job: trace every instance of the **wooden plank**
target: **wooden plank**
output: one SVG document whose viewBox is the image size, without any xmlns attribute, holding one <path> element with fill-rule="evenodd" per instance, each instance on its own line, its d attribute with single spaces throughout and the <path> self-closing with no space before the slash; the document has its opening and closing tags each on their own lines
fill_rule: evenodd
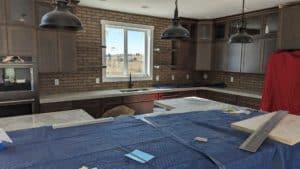
<svg viewBox="0 0 300 169">
<path fill-rule="evenodd" d="M 275 128 L 268 135 L 270 139 L 286 144 L 290 145 L 294 145 L 298 143 L 300 143 L 300 129 L 299 131 L 300 125 L 300 116 L 289 114 L 281 120 Z M 270 119 L 271 119 L 274 114 L 275 113 L 269 113 L 264 115 L 263 115 L 252 118 L 238 122 L 232 123 L 231 126 L 232 128 L 246 132 L 251 133 L 254 131 L 258 130 L 260 126 L 261 126 Z"/>
<path fill-rule="evenodd" d="M 262 125 L 254 132 L 243 142 L 239 148 L 246 151 L 252 152 L 256 152 L 258 149 L 263 143 L 267 138 L 269 134 L 278 124 L 287 114 L 288 116 L 288 112 L 283 111 L 279 111 L 279 112 L 274 113 L 274 115 L 266 122 Z"/>
</svg>

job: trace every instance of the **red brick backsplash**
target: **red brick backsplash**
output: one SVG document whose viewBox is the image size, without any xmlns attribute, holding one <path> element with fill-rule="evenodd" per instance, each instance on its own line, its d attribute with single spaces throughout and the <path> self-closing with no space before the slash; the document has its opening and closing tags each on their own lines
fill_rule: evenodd
<svg viewBox="0 0 300 169">
<path fill-rule="evenodd" d="M 201 74 L 202 77 L 204 73 L 208 74 L 208 80 L 213 81 L 224 81 L 227 86 L 228 87 L 232 88 L 243 89 L 253 91 L 262 91 L 263 87 L 264 79 L 264 75 L 262 74 L 252 74 L 240 73 L 220 72 L 210 71 L 212 72 L 202 72 L 202 76 Z M 234 78 L 234 82 L 231 82 L 230 80 L 232 76 Z"/>
<path fill-rule="evenodd" d="M 150 25 L 155 27 L 154 34 L 154 48 L 160 48 L 161 52 L 154 52 L 154 64 L 171 64 L 171 52 L 169 52 L 172 47 L 171 45 L 171 41 L 160 39 L 161 33 L 171 24 L 169 19 L 124 13 L 86 7 L 80 7 L 82 6 L 76 8 L 75 13 L 81 20 L 83 25 L 84 30 L 78 32 L 76 36 L 77 58 L 76 57 L 77 65 L 77 69 L 76 73 L 39 73 L 39 84 L 40 92 L 44 94 L 47 93 L 55 93 L 79 91 L 96 90 L 120 88 L 127 88 L 127 82 L 109 83 L 104 83 L 96 84 L 95 80 L 97 76 L 101 79 L 102 75 L 102 71 L 101 67 L 102 61 L 101 36 L 101 28 L 100 21 L 105 20 L 131 23 L 138 24 Z M 187 83 L 199 79 L 199 73 L 191 71 L 177 70 L 173 70 L 168 67 L 162 67 L 159 69 L 154 69 L 153 81 L 144 81 L 134 82 L 134 87 L 149 87 L 156 83 Z M 60 86 L 54 86 L 54 79 L 60 79 Z M 155 82 L 155 76 L 159 74 L 160 82 Z M 186 74 L 190 74 L 190 80 L 186 80 Z M 173 82 L 170 76 L 175 75 L 175 79 Z M 44 0 L 37 0 L 42 1 Z"/>
</svg>

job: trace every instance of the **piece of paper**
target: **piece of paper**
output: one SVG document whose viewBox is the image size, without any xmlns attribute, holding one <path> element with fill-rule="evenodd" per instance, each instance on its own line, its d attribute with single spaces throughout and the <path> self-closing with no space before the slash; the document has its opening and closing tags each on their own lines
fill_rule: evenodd
<svg viewBox="0 0 300 169">
<path fill-rule="evenodd" d="M 131 159 L 144 164 L 145 163 L 149 161 L 154 158 L 154 156 L 150 154 L 143 152 L 139 150 L 135 150 L 127 154 L 125 154 L 125 156 Z"/>
<path fill-rule="evenodd" d="M 0 128 L 0 141 L 4 142 L 13 143 L 13 142 L 10 137 L 9 137 L 4 129 Z"/>
</svg>

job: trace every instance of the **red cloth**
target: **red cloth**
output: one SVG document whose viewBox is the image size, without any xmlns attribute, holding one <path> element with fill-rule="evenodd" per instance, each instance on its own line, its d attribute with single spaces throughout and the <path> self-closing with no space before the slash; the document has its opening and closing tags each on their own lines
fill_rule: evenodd
<svg viewBox="0 0 300 169">
<path fill-rule="evenodd" d="M 288 111 L 292 114 L 300 115 L 300 50 L 296 51 L 280 51 L 273 53 L 269 60 L 266 73 L 264 85 L 263 95 L 261 105 L 261 110 L 271 112 L 279 110 L 284 110 Z"/>
</svg>

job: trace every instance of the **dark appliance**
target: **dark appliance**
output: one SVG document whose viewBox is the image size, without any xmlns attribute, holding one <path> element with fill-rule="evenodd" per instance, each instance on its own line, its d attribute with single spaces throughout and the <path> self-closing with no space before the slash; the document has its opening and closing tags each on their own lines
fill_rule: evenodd
<svg viewBox="0 0 300 169">
<path fill-rule="evenodd" d="M 13 115 L 30 114 L 34 112 L 35 110 L 37 98 L 36 90 L 37 86 L 37 79 L 35 70 L 35 65 L 32 57 L 26 56 L 0 56 L 0 117 Z"/>
</svg>

